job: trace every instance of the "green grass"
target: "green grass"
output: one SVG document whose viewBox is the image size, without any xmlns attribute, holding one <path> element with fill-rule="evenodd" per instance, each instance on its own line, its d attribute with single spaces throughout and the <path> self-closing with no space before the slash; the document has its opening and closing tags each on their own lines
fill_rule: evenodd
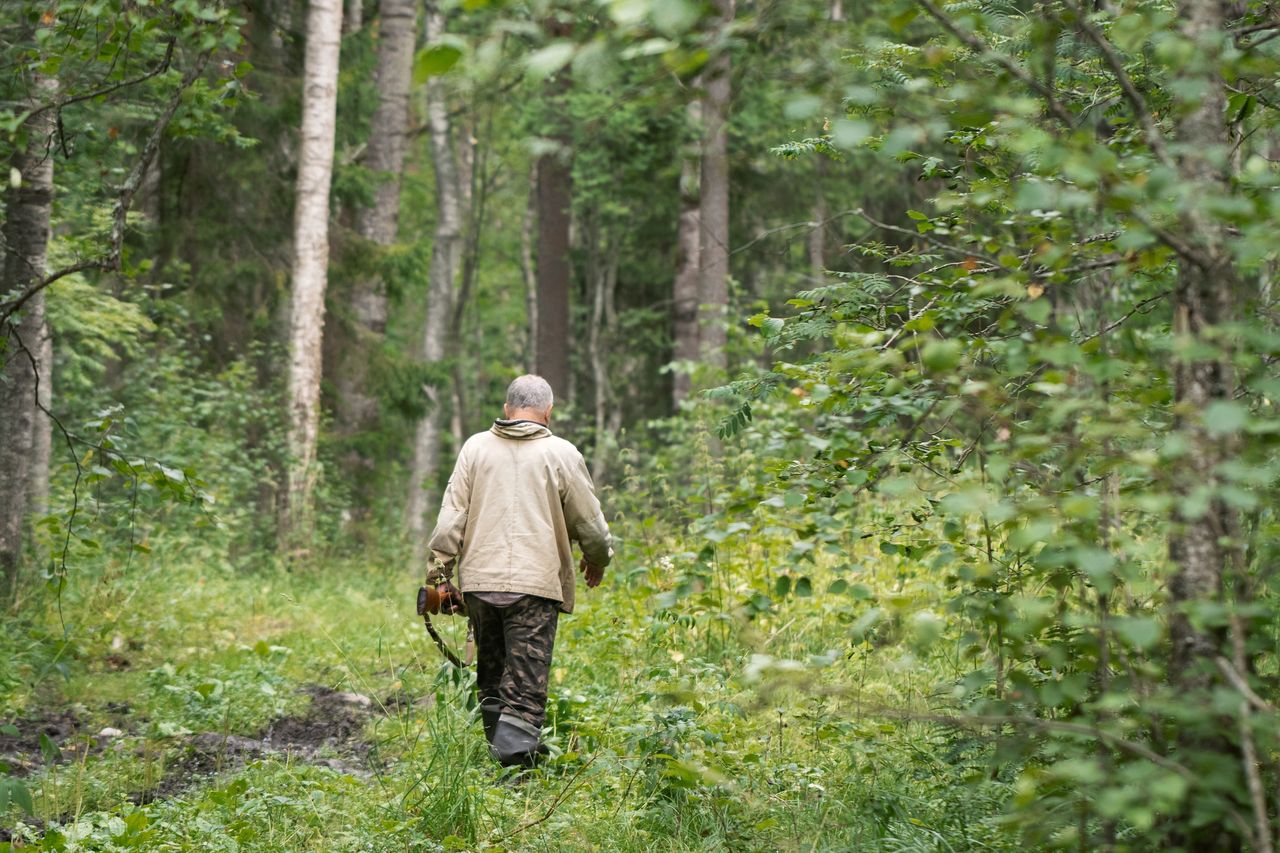
<svg viewBox="0 0 1280 853">
<path fill-rule="evenodd" d="M 50 667 L 48 645 L 59 642 L 61 624 L 52 604 L 11 623 L 10 639 L 37 632 L 0 702 L 12 718 L 38 708 L 73 707 L 89 733 L 114 724 L 127 735 L 29 777 L 37 817 L 57 823 L 43 843 L 50 849 L 112 850 L 437 850 L 441 849 L 614 850 L 876 850 L 1021 849 L 1001 817 L 1012 786 L 989 778 L 986 745 L 966 742 L 933 727 L 874 714 L 878 707 L 925 709 L 952 675 L 947 640 L 925 648 L 911 632 L 912 614 L 940 599 L 930 582 L 885 565 L 883 577 L 863 572 L 856 593 L 829 591 L 834 569 L 813 570 L 811 597 L 782 596 L 749 620 L 740 605 L 769 585 L 768 551 L 724 544 L 714 584 L 688 583 L 697 572 L 686 555 L 663 560 L 657 548 L 621 561 L 602 588 L 580 596 L 579 612 L 562 619 L 548 700 L 552 760 L 525 784 L 505 786 L 489 760 L 465 682 L 446 668 L 411 610 L 417 578 L 336 560 L 305 573 L 206 571 L 160 549 L 133 576 L 71 589 L 61 605 L 70 641 Z M 364 778 L 289 755 L 261 756 L 139 808 L 129 800 L 182 767 L 191 733 L 253 736 L 275 718 L 305 710 L 307 684 L 357 692 L 374 700 L 366 731 L 373 773 Z M 877 643 L 858 641 L 869 591 L 887 616 Z M 463 621 L 440 618 L 447 634 L 461 648 Z"/>
</svg>

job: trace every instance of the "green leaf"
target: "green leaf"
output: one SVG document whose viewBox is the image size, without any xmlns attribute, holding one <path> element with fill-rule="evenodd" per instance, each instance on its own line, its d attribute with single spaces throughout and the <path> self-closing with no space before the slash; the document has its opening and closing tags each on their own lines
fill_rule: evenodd
<svg viewBox="0 0 1280 853">
<path fill-rule="evenodd" d="M 841 119 L 834 122 L 832 129 L 832 139 L 837 146 L 847 149 L 857 148 L 873 134 L 873 126 L 865 120 L 849 119 Z"/>
<path fill-rule="evenodd" d="M 1149 649 L 1155 646 L 1162 634 L 1162 626 L 1156 619 L 1144 617 L 1121 617 L 1113 619 L 1111 623 L 1115 632 L 1133 648 L 1141 651 Z"/>
<path fill-rule="evenodd" d="M 931 341 L 921 349 L 921 360 L 928 369 L 939 372 L 947 371 L 955 367 L 959 363 L 963 349 L 963 345 L 960 341 L 952 339 Z"/>
<path fill-rule="evenodd" d="M 1205 409 L 1203 420 L 1204 426 L 1210 435 L 1220 436 L 1237 432 L 1243 428 L 1247 420 L 1249 410 L 1243 405 L 1234 401 L 1215 401 Z"/>
<path fill-rule="evenodd" d="M 572 42 L 563 41 L 553 43 L 529 55 L 525 61 L 526 68 L 531 76 L 535 78 L 545 78 L 553 75 L 565 67 L 572 58 L 575 51 L 575 46 Z"/>
<path fill-rule="evenodd" d="M 10 795 L 12 802 L 16 804 L 29 816 L 34 816 L 34 805 L 32 795 L 26 784 L 20 780 L 11 780 L 10 787 Z"/>
<path fill-rule="evenodd" d="M 812 597 L 812 585 L 809 576 L 802 576 L 795 583 L 795 594 L 799 597 Z"/>
<path fill-rule="evenodd" d="M 442 42 L 425 47 L 419 51 L 415 58 L 413 70 L 413 81 L 415 85 L 421 85 L 431 78 L 446 73 L 454 67 L 462 56 L 462 48 L 456 44 L 448 42 Z"/>
<path fill-rule="evenodd" d="M 61 759 L 62 754 L 57 744 L 46 733 L 42 732 L 39 736 L 39 745 L 43 758 L 47 764 L 52 764 Z"/>
</svg>

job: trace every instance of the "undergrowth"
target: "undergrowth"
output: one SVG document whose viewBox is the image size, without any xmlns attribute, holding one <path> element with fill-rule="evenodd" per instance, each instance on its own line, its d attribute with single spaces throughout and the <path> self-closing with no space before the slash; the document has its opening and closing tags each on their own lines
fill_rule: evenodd
<svg viewBox="0 0 1280 853">
<path fill-rule="evenodd" d="M 716 458 L 704 439 L 658 468 L 624 456 L 628 476 L 603 496 L 614 515 L 620 553 L 603 586 L 580 597 L 577 613 L 562 618 L 552 671 L 546 737 L 552 756 L 536 774 L 517 785 L 489 760 L 474 707 L 470 677 L 446 666 L 411 610 L 418 573 L 389 557 L 324 558 L 288 572 L 266 559 L 256 571 L 188 558 L 189 542 L 161 534 L 127 573 L 103 563 L 100 578 L 82 576 L 56 599 L 31 597 L 2 640 L 14 664 L 0 676 L 0 707 L 19 732 L 41 714 L 60 708 L 74 718 L 75 733 L 19 766 L 9 757 L 11 780 L 32 794 L 31 816 L 13 799 L 6 819 L 15 844 L 46 850 L 367 850 L 574 849 L 877 850 L 1022 849 L 1020 828 L 1004 817 L 1019 768 L 1016 761 L 993 765 L 988 740 L 937 726 L 927 716 L 954 701 L 963 638 L 941 632 L 931 617 L 946 593 L 926 570 L 858 535 L 837 535 L 798 554 L 787 502 L 751 502 L 759 477 L 732 453 Z M 364 720 L 356 758 L 337 746 L 199 757 L 194 745 L 269 737 L 272 726 L 305 713 L 317 689 L 353 694 Z M 438 618 L 450 643 L 463 646 L 463 620 Z"/>
</svg>

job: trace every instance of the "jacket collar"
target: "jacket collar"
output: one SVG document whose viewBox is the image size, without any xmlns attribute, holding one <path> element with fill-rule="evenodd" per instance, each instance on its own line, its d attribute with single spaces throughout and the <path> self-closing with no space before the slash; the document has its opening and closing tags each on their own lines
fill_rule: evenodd
<svg viewBox="0 0 1280 853">
<path fill-rule="evenodd" d="M 547 426 L 538 422 L 524 419 L 513 420 L 495 419 L 490 431 L 502 437 L 515 440 L 527 440 L 547 437 L 553 434 Z"/>
</svg>

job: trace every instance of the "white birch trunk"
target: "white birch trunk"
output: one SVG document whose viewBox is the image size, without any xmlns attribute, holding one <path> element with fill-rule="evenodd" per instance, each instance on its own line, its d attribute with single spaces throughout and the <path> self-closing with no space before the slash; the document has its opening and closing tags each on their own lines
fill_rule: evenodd
<svg viewBox="0 0 1280 853">
<path fill-rule="evenodd" d="M 533 258 L 533 248 L 537 206 L 538 160 L 534 159 L 530 168 L 528 200 L 522 222 L 521 241 L 521 266 L 525 289 L 525 296 L 527 317 L 526 322 L 525 373 L 534 373 L 538 362 L 538 331 L 539 325 L 538 296 L 536 270 Z"/>
<path fill-rule="evenodd" d="M 37 432 L 50 426 L 37 406 L 48 378 L 39 372 L 41 336 L 45 328 L 45 293 L 40 291 L 29 298 L 18 314 L 0 327 L 3 338 L 3 368 L 0 372 L 0 595 L 7 602 L 16 592 L 35 468 L 31 461 Z M 39 282 L 46 272 L 53 184 L 52 136 L 54 129 L 55 110 L 44 110 L 27 122 L 28 140 L 26 149 L 14 153 L 10 166 L 20 177 L 20 182 L 6 191 L 4 233 L 5 250 L 0 295 L 19 295 Z M 34 82 L 33 101 L 40 102 L 53 97 L 57 86 L 56 79 L 39 77 Z"/>
<path fill-rule="evenodd" d="M 615 239 L 610 241 L 602 264 L 599 257 L 593 267 L 593 306 L 589 340 L 589 351 L 594 387 L 594 420 L 595 438 L 591 466 L 592 479 L 599 485 L 604 479 L 610 454 L 616 442 L 608 420 L 609 413 L 617 404 L 608 373 L 608 357 L 603 341 L 613 339 L 614 319 L 612 308 L 613 293 L 616 288 L 619 254 Z"/>
<path fill-rule="evenodd" d="M 371 130 L 364 160 L 366 166 L 379 176 L 372 204 L 357 211 L 356 229 L 360 236 L 380 246 L 390 246 L 396 239 L 401 183 L 409 115 L 409 98 L 417 17 L 417 0 L 381 0 L 378 30 L 378 63 L 375 77 L 380 100 L 371 122 Z M 353 338 L 341 355 L 335 373 L 335 415 L 338 429 L 346 436 L 377 427 L 378 401 L 370 386 L 369 375 L 370 354 L 384 334 L 389 315 L 385 282 L 376 272 L 369 272 L 354 283 L 350 306 L 354 322 Z M 374 460 L 360 457 L 356 464 L 369 467 Z"/>
<path fill-rule="evenodd" d="M 301 135 L 299 144 L 289 340 L 288 414 L 289 418 L 286 484 L 280 516 L 280 542 L 287 547 L 303 547 L 311 529 L 313 492 L 316 479 L 316 449 L 318 433 L 324 303 L 327 280 L 329 200 L 335 140 L 336 106 L 342 14 L 342 0 L 311 0 L 308 11 Z"/>
<path fill-rule="evenodd" d="M 703 363 L 722 369 L 726 366 L 727 318 L 729 291 L 729 177 L 726 124 L 728 120 L 731 91 L 731 60 L 727 44 L 722 43 L 704 71 L 703 119 L 705 126 L 701 164 L 700 213 L 700 327 L 699 331 L 701 355 Z M 722 40 L 734 16 L 736 0 L 715 0 L 714 4 L 719 14 Z"/>
<path fill-rule="evenodd" d="M 426 85 L 426 108 L 436 183 L 437 219 L 429 271 L 428 307 L 420 354 L 423 361 L 435 367 L 444 358 L 449 331 L 453 287 L 462 251 L 462 214 L 457 160 L 452 144 L 444 80 L 433 76 Z M 428 530 L 428 514 L 436 502 L 435 480 L 439 468 L 445 376 L 441 373 L 422 387 L 429 408 L 416 426 L 405 522 L 416 562 L 421 560 Z M 444 18 L 436 3 L 429 3 L 425 20 L 427 42 L 435 40 L 444 32 Z"/>
<path fill-rule="evenodd" d="M 363 24 L 363 0 L 346 0 L 346 9 L 343 16 L 342 31 L 344 35 L 354 34 L 362 28 Z"/>
<path fill-rule="evenodd" d="M 680 211 L 677 229 L 676 270 L 673 286 L 673 361 L 691 364 L 700 359 L 698 325 L 700 262 L 700 145 L 692 144 L 684 152 L 680 177 Z M 673 408 L 677 411 L 692 389 L 692 378 L 686 366 L 673 372 Z M 687 105 L 686 112 L 691 132 L 701 133 L 701 104 L 696 100 Z"/>
</svg>

